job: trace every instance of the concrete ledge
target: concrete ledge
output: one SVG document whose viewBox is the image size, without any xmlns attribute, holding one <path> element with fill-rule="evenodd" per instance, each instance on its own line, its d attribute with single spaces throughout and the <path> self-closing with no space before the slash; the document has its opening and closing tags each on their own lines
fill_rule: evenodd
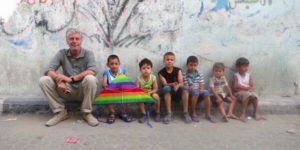
<svg viewBox="0 0 300 150">
<path fill-rule="evenodd" d="M 49 110 L 49 106 L 46 98 L 44 97 L 7 97 L 5 98 L 0 99 L 0 112 L 5 113 L 13 112 L 16 113 L 20 113 L 33 112 L 42 110 L 43 111 L 47 111 Z M 261 114 L 300 114 L 300 96 L 287 97 L 275 96 L 264 96 L 259 99 L 261 100 L 260 101 L 259 106 Z M 78 102 L 69 102 L 67 103 L 66 104 L 66 108 L 70 110 L 79 110 L 80 108 Z M 172 107 L 174 113 L 175 112 L 181 112 L 182 108 L 181 104 L 179 103 L 174 103 Z M 133 112 L 138 112 L 137 109 L 136 105 L 130 105 L 129 109 Z M 163 102 L 161 107 L 162 111 L 163 113 L 164 111 L 164 106 Z M 240 105 L 238 103 L 237 108 L 238 111 L 240 106 Z M 251 112 L 252 108 L 252 107 L 248 108 Z M 202 103 L 200 109 L 202 109 L 203 111 Z M 217 109 L 213 109 L 214 112 Z"/>
</svg>

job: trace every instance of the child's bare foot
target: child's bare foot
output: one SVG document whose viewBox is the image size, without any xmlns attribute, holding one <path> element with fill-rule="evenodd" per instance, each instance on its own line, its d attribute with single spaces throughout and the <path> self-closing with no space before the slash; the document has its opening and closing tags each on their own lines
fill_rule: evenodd
<svg viewBox="0 0 300 150">
<path fill-rule="evenodd" d="M 258 121 L 262 119 L 260 115 L 259 114 L 255 114 L 254 117 L 255 120 Z"/>
<path fill-rule="evenodd" d="M 223 116 L 222 120 L 224 121 L 222 122 L 229 122 L 228 118 L 226 117 L 228 116 Z"/>
<path fill-rule="evenodd" d="M 231 119 L 238 119 L 238 117 L 233 114 L 228 114 L 227 117 Z"/>
<path fill-rule="evenodd" d="M 246 122 L 245 115 L 241 115 L 239 119 L 240 121 L 245 122 Z"/>
</svg>

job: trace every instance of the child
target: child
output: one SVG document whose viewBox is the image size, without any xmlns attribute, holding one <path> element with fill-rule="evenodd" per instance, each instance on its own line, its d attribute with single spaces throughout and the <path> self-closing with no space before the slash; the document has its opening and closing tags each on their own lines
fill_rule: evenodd
<svg viewBox="0 0 300 150">
<path fill-rule="evenodd" d="M 212 94 L 212 102 L 214 102 L 218 107 L 220 112 L 223 116 L 224 121 L 228 123 L 228 119 L 227 118 L 237 119 L 237 117 L 233 114 L 233 110 L 236 102 L 236 98 L 232 95 L 232 93 L 228 85 L 228 83 L 224 75 L 224 71 L 225 67 L 223 63 L 218 62 L 213 65 L 213 77 L 210 78 L 209 84 L 211 89 Z M 230 103 L 229 104 L 227 115 L 226 114 L 223 105 L 223 101 L 226 102 Z"/>
<path fill-rule="evenodd" d="M 139 66 L 141 74 L 141 75 L 137 77 L 137 81 L 136 82 L 138 87 L 139 87 L 143 88 L 145 92 L 146 92 L 156 101 L 155 106 L 155 121 L 158 122 L 160 121 L 160 99 L 157 93 L 158 89 L 158 85 L 157 83 L 156 76 L 152 74 L 151 75 L 153 65 L 150 59 L 145 58 L 140 61 Z M 144 123 L 146 120 L 146 113 L 144 103 L 139 104 L 139 106 L 142 116 L 139 120 L 139 123 Z"/>
<path fill-rule="evenodd" d="M 249 62 L 247 58 L 241 57 L 236 60 L 236 66 L 238 70 L 239 71 L 235 73 L 233 77 L 233 90 L 235 93 L 236 98 L 242 102 L 242 106 L 241 110 L 240 119 L 241 121 L 245 122 L 245 116 L 247 109 L 248 103 L 251 102 L 253 103 L 253 116 L 255 119 L 256 120 L 260 120 L 260 117 L 258 111 L 258 97 L 256 93 L 255 94 L 253 86 L 253 81 L 249 73 L 248 72 Z"/>
<path fill-rule="evenodd" d="M 163 92 L 166 108 L 167 113 L 165 117 L 163 119 L 163 123 L 168 124 L 170 123 L 172 114 L 171 111 L 171 97 L 172 95 L 177 97 L 181 96 L 183 103 L 183 115 L 186 123 L 190 123 L 192 121 L 190 116 L 188 112 L 188 92 L 185 88 L 183 84 L 183 78 L 182 73 L 180 68 L 176 67 L 174 67 L 175 59 L 175 54 L 172 52 L 168 52 L 164 54 L 164 62 L 165 66 L 164 68 L 160 70 L 158 74 L 163 87 L 162 92 Z"/>
<path fill-rule="evenodd" d="M 210 122 L 215 123 L 214 119 L 211 117 L 210 110 L 210 94 L 207 89 L 206 91 L 205 89 L 205 85 L 203 77 L 203 74 L 198 71 L 197 69 L 199 62 L 197 57 L 193 56 L 189 56 L 187 60 L 186 67 L 187 65 L 187 71 L 184 76 L 184 84 L 187 89 L 188 87 L 189 94 L 191 98 L 191 109 L 192 113 L 191 117 L 192 121 L 197 122 L 199 122 L 199 119 L 196 112 L 196 108 L 199 95 L 200 97 L 201 95 L 204 99 L 205 111 L 205 118 L 210 121 Z"/>
<path fill-rule="evenodd" d="M 120 68 L 120 61 L 118 56 L 116 55 L 110 55 L 107 60 L 107 67 L 110 69 L 106 69 L 103 76 L 102 83 L 102 87 L 105 89 L 112 81 L 117 75 L 126 73 L 126 70 L 122 68 Z M 125 122 L 130 122 L 134 120 L 125 113 L 126 108 L 126 105 L 121 105 L 121 111 L 119 115 L 120 119 L 121 119 Z M 109 111 L 109 117 L 108 117 L 106 122 L 110 124 L 114 123 L 115 121 L 115 113 L 114 106 L 112 105 L 108 105 Z"/>
</svg>

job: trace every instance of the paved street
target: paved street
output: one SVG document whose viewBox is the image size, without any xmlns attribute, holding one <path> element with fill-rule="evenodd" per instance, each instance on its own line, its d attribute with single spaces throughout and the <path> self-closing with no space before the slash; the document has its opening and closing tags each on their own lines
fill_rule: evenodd
<svg viewBox="0 0 300 150">
<path fill-rule="evenodd" d="M 268 150 L 299 150 L 300 144 L 300 115 L 273 115 L 265 116 L 268 121 L 255 121 L 251 119 L 246 124 L 232 119 L 229 123 L 218 122 L 217 124 L 212 124 L 202 119 L 200 123 L 185 124 L 178 116 L 174 119 L 170 125 L 165 125 L 161 123 L 156 123 L 152 121 L 153 128 L 149 128 L 146 124 L 140 124 L 136 122 L 132 123 L 123 123 L 118 119 L 114 125 L 109 125 L 102 123 L 96 127 L 90 127 L 83 122 L 79 114 L 72 114 L 71 118 L 53 127 L 45 127 L 44 123 L 52 116 L 48 113 L 23 114 L 19 115 L 7 114 L 0 116 L 0 149 L 5 150 L 15 149 L 20 150 L 24 149 L 37 150 L 52 149 L 57 150 L 61 149 L 68 150 L 66 149 L 74 150 L 78 149 L 93 150 L 115 149 L 120 150 L 141 150 L 139 149 L 172 150 L 199 150 L 207 149 L 216 150 L 220 149 L 225 150 L 251 150 L 255 149 Z"/>
</svg>

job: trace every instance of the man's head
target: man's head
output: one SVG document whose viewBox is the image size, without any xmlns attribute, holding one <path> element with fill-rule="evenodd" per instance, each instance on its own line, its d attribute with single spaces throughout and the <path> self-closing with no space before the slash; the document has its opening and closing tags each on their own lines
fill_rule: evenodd
<svg viewBox="0 0 300 150">
<path fill-rule="evenodd" d="M 175 60 L 175 54 L 172 52 L 168 52 L 164 54 L 164 59 L 165 67 L 170 68 L 172 68 L 174 66 Z"/>
<path fill-rule="evenodd" d="M 224 64 L 220 62 L 216 62 L 215 64 L 214 62 L 213 69 L 213 73 L 214 77 L 219 78 L 224 75 L 225 65 Z"/>
<path fill-rule="evenodd" d="M 67 30 L 66 33 L 66 39 L 67 43 L 69 46 L 71 50 L 71 51 L 75 53 L 80 52 L 81 47 L 81 43 L 82 37 L 81 32 L 76 29 L 72 28 L 71 28 Z"/>
<path fill-rule="evenodd" d="M 197 57 L 195 56 L 189 56 L 187 59 L 187 63 L 186 64 L 188 72 L 194 73 L 197 69 L 199 62 Z"/>
<path fill-rule="evenodd" d="M 243 57 L 241 57 L 237 59 L 236 62 L 236 66 L 240 74 L 243 74 L 247 72 L 248 71 L 248 67 L 250 63 L 249 64 L 249 60 Z"/>
</svg>

